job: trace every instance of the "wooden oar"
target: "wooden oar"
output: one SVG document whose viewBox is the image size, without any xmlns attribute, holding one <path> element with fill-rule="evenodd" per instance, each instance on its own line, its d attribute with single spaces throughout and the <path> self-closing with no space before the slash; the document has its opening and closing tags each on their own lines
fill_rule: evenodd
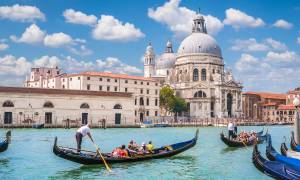
<svg viewBox="0 0 300 180">
<path fill-rule="evenodd" d="M 113 171 L 111 169 L 102 155 L 98 146 L 92 141 L 95 147 L 97 152 L 100 156 L 102 160 L 105 165 L 106 169 L 110 172 Z"/>
</svg>

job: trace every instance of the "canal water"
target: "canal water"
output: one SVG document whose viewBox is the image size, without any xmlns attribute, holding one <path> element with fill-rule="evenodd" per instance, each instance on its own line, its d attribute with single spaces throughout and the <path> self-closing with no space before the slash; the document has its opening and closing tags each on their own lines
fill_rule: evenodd
<svg viewBox="0 0 300 180">
<path fill-rule="evenodd" d="M 226 131 L 226 127 L 202 127 L 200 131 L 197 145 L 191 149 L 183 153 L 167 159 L 159 159 L 141 162 L 120 164 L 112 164 L 113 173 L 107 173 L 104 166 L 98 165 L 87 166 L 75 163 L 59 158 L 52 153 L 52 149 L 54 137 L 57 136 L 59 145 L 75 147 L 75 129 L 12 129 L 12 142 L 7 151 L 0 154 L 0 180 L 11 179 L 15 180 L 22 179 L 30 180 L 41 179 L 128 179 L 189 179 L 247 179 L 271 179 L 257 170 L 252 163 L 251 159 L 252 147 L 244 148 L 228 148 L 219 138 L 219 134 L 222 130 Z M 123 144 L 127 144 L 132 138 L 140 144 L 151 140 L 156 147 L 168 144 L 175 143 L 193 138 L 196 128 L 141 128 L 137 129 L 91 129 L 95 140 L 103 152 L 110 152 L 114 147 Z M 271 134 L 274 146 L 279 151 L 280 143 L 284 141 L 284 135 L 289 141 L 292 128 L 289 126 L 273 126 L 271 127 L 266 127 Z M 95 150 L 93 145 L 86 137 L 83 142 L 83 149 Z M 239 130 L 255 130 L 259 131 L 263 127 L 239 127 Z M 261 144 L 259 148 L 265 156 L 265 144 Z M 6 130 L 0 129 L 1 137 Z"/>
</svg>

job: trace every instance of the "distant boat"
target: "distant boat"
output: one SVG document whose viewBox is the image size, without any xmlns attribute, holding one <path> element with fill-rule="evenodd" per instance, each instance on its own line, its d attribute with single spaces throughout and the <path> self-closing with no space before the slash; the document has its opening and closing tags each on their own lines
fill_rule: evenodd
<svg viewBox="0 0 300 180">
<path fill-rule="evenodd" d="M 35 124 L 31 126 L 33 127 L 31 128 L 40 129 L 44 128 L 44 124 Z"/>
<path fill-rule="evenodd" d="M 2 152 L 6 151 L 10 142 L 11 135 L 11 131 L 8 131 L 6 134 L 6 139 L 4 141 L 0 142 L 0 152 Z"/>
<path fill-rule="evenodd" d="M 220 135 L 220 138 L 227 146 L 232 147 L 239 147 L 250 146 L 255 144 L 255 141 L 251 142 L 247 142 L 239 141 L 231 139 L 230 139 L 224 135 L 223 131 Z M 259 143 L 263 142 L 266 138 L 266 133 L 264 136 L 263 133 L 264 130 L 263 130 L 261 131 L 257 133 L 256 133 L 258 140 L 257 144 L 258 143 Z"/>
<path fill-rule="evenodd" d="M 168 124 L 162 123 L 158 123 L 160 124 L 154 124 L 154 127 L 170 127 L 170 125 Z"/>
</svg>

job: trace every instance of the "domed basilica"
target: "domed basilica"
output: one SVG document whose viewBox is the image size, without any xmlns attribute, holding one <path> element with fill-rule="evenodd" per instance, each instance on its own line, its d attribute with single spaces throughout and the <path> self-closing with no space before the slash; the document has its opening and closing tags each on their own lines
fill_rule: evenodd
<svg viewBox="0 0 300 180">
<path fill-rule="evenodd" d="M 208 35 L 204 18 L 200 15 L 197 15 L 193 23 L 192 33 L 182 41 L 178 49 L 177 53 L 174 53 L 172 47 L 172 43 L 168 40 L 164 53 L 160 55 L 156 58 L 153 48 L 151 44 L 148 45 L 144 56 L 144 76 L 154 78 L 158 80 L 164 85 L 168 85 L 175 90 L 176 94 L 177 95 L 185 99 L 188 104 L 188 111 L 184 115 L 197 118 L 205 118 L 216 117 L 220 118 L 225 117 L 240 117 L 242 113 L 241 100 L 242 85 L 235 80 L 230 70 L 224 71 L 224 62 L 221 50 L 216 41 L 212 36 Z"/>
</svg>

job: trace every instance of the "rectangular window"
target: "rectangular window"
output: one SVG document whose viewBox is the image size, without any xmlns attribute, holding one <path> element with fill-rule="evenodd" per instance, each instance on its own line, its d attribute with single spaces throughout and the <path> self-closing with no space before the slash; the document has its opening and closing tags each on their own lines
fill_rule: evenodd
<svg viewBox="0 0 300 180">
<path fill-rule="evenodd" d="M 125 92 L 129 91 L 128 90 L 128 88 L 125 88 Z"/>
<path fill-rule="evenodd" d="M 110 82 L 110 79 L 107 79 L 107 82 Z"/>
<path fill-rule="evenodd" d="M 99 86 L 99 90 L 102 91 L 102 86 Z"/>
<path fill-rule="evenodd" d="M 57 74 L 59 74 L 59 71 L 57 71 Z"/>
<path fill-rule="evenodd" d="M 137 84 L 137 81 L 135 81 L 134 84 Z"/>
<path fill-rule="evenodd" d="M 143 94 L 143 89 L 140 89 L 140 93 Z"/>
<path fill-rule="evenodd" d="M 87 90 L 90 90 L 90 85 L 88 83 L 87 88 Z"/>
<path fill-rule="evenodd" d="M 147 82 L 147 85 L 149 85 L 149 82 Z"/>
<path fill-rule="evenodd" d="M 99 78 L 99 81 L 102 81 L 102 78 Z"/>
<path fill-rule="evenodd" d="M 87 77 L 87 80 L 90 80 L 90 77 Z"/>
<path fill-rule="evenodd" d="M 114 91 L 117 91 L 119 89 L 116 87 L 114 87 Z"/>
<path fill-rule="evenodd" d="M 68 79 L 71 81 L 72 81 L 72 78 Z"/>
<path fill-rule="evenodd" d="M 135 116 L 137 116 L 137 111 L 135 109 Z"/>
<path fill-rule="evenodd" d="M 80 80 L 80 77 L 78 77 L 78 80 Z"/>
<path fill-rule="evenodd" d="M 128 80 L 125 80 L 125 83 L 128 83 Z"/>
<path fill-rule="evenodd" d="M 149 106 L 149 98 L 147 98 L 146 101 L 146 105 Z"/>
<path fill-rule="evenodd" d="M 116 78 L 115 81 L 116 82 L 118 82 Z"/>
<path fill-rule="evenodd" d="M 156 112 L 155 110 L 155 116 L 159 115 L 158 114 L 157 110 Z"/>
<path fill-rule="evenodd" d="M 149 116 L 149 111 L 146 111 L 146 116 Z"/>
<path fill-rule="evenodd" d="M 107 86 L 107 91 L 110 91 L 110 86 Z"/>
<path fill-rule="evenodd" d="M 149 89 L 147 89 L 147 94 L 149 94 Z"/>
<path fill-rule="evenodd" d="M 155 83 L 155 86 L 158 86 L 158 83 Z"/>
<path fill-rule="evenodd" d="M 155 99 L 155 106 L 158 106 L 158 99 Z"/>
<path fill-rule="evenodd" d="M 158 93 L 158 90 L 155 90 L 155 95 L 159 94 Z"/>
<path fill-rule="evenodd" d="M 143 82 L 139 83 L 142 85 L 143 85 Z"/>
<path fill-rule="evenodd" d="M 137 99 L 135 99 L 135 105 L 137 105 Z"/>
</svg>

